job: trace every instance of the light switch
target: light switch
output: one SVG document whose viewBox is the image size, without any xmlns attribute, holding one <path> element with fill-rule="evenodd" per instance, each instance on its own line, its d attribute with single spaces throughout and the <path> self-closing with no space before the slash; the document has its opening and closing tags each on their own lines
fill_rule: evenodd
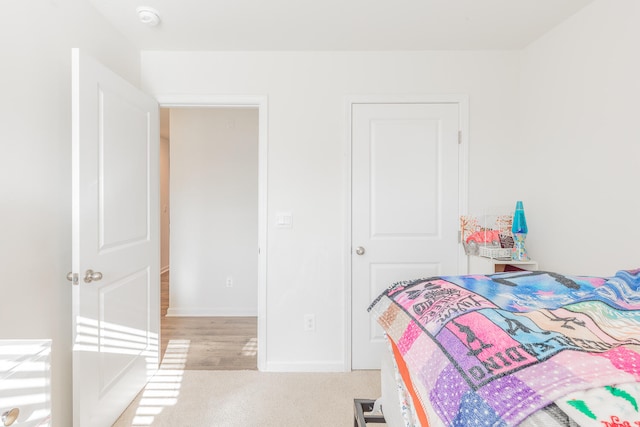
<svg viewBox="0 0 640 427">
<path fill-rule="evenodd" d="M 276 214 L 276 227 L 279 228 L 292 228 L 292 213 L 290 212 L 279 212 L 277 213 Z"/>
</svg>

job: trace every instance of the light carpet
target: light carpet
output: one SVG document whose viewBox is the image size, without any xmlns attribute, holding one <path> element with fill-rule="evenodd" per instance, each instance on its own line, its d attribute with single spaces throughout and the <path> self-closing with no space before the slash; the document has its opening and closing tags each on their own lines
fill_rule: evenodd
<svg viewBox="0 0 640 427">
<path fill-rule="evenodd" d="M 293 426 L 328 427 L 353 426 L 353 398 L 376 399 L 380 394 L 380 372 L 375 370 L 338 373 L 271 373 L 255 371 L 228 371 L 160 370 L 114 425 L 114 427 L 145 426 L 198 427 L 212 426 L 219 427 L 284 427 Z"/>
</svg>

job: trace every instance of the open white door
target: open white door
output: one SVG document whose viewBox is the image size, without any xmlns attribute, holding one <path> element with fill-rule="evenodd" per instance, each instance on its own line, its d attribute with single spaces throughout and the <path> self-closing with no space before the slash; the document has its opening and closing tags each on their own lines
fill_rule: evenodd
<svg viewBox="0 0 640 427">
<path fill-rule="evenodd" d="M 75 427 L 109 427 L 134 398 L 157 368 L 159 355 L 159 211 L 159 111 L 155 101 L 96 61 L 74 49 L 72 57 L 72 138 L 73 212 L 72 216 L 73 320 L 73 415 Z"/>
<path fill-rule="evenodd" d="M 459 150 L 460 108 L 457 103 L 449 102 L 435 103 L 414 102 L 410 103 L 361 103 L 352 105 L 351 127 L 352 135 L 352 369 L 379 369 L 386 343 L 382 330 L 369 315 L 367 308 L 380 293 L 395 282 L 445 274 L 456 274 L 458 270 L 458 250 L 457 232 L 460 211 L 459 182 Z"/>
</svg>

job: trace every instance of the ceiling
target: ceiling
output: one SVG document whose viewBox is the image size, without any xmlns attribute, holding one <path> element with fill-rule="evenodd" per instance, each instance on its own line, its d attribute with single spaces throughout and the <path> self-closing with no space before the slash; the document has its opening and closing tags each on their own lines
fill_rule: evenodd
<svg viewBox="0 0 640 427">
<path fill-rule="evenodd" d="M 271 50 L 501 50 L 521 49 L 594 0 L 319 0 L 90 0 L 97 10 L 141 50 L 241 50 L 248 51 Z M 152 7 L 160 13 L 161 23 L 153 28 L 139 22 L 136 9 L 140 6 Z"/>
</svg>

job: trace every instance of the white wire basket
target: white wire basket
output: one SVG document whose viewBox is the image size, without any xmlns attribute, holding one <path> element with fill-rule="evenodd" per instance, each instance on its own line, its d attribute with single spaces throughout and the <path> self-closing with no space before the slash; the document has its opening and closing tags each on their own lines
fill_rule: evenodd
<svg viewBox="0 0 640 427">
<path fill-rule="evenodd" d="M 483 257 L 495 259 L 511 259 L 512 252 L 512 248 L 505 248 L 486 246 L 480 246 L 478 255 Z"/>
</svg>

